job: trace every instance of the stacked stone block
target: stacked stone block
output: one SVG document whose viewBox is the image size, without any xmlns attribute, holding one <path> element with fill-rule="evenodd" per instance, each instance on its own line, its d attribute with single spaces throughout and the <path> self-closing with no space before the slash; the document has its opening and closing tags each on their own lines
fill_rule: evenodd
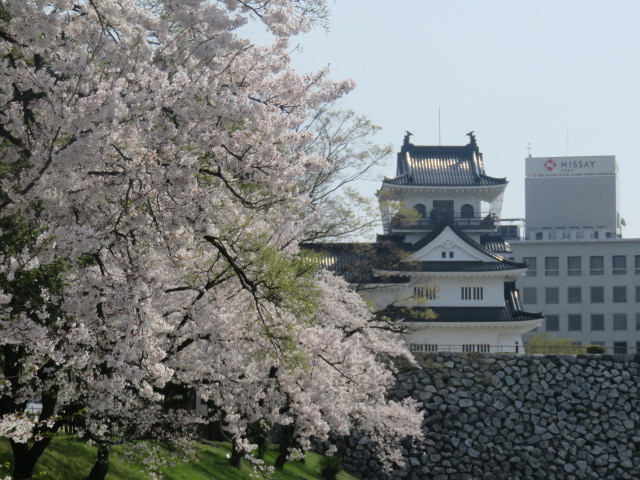
<svg viewBox="0 0 640 480">
<path fill-rule="evenodd" d="M 514 355 L 434 353 L 418 357 L 420 367 L 399 372 L 394 396 L 398 399 L 412 397 L 419 401 L 424 411 L 423 431 L 426 439 L 421 445 L 405 442 L 403 450 L 406 464 L 385 472 L 375 457 L 374 446 L 367 437 L 354 436 L 346 440 L 342 449 L 347 469 L 366 479 L 424 479 L 447 480 L 498 479 L 594 479 L 601 480 L 640 479 L 640 358 L 629 355 L 530 356 Z"/>
</svg>

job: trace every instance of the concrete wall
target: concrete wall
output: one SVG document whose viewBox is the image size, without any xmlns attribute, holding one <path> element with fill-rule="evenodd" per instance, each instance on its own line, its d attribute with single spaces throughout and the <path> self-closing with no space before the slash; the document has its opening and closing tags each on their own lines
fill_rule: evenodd
<svg viewBox="0 0 640 480">
<path fill-rule="evenodd" d="M 514 260 L 521 261 L 527 257 L 536 257 L 537 269 L 536 276 L 525 276 L 517 279 L 517 286 L 522 294 L 527 287 L 535 289 L 537 302 L 523 305 L 526 311 L 542 311 L 546 315 L 557 315 L 559 319 L 559 331 L 552 331 L 543 326 L 538 333 L 547 333 L 550 337 L 569 338 L 584 345 L 595 343 L 601 343 L 611 350 L 616 342 L 626 342 L 628 353 L 640 352 L 640 296 L 636 296 L 636 290 L 640 289 L 640 269 L 635 268 L 636 256 L 640 255 L 640 239 L 624 239 L 604 241 L 511 242 Z M 545 276 L 545 257 L 557 256 L 559 260 L 559 271 L 557 276 Z M 592 275 L 590 271 L 590 256 L 602 256 L 604 260 L 604 271 L 602 275 Z M 569 256 L 580 256 L 582 268 L 579 275 L 569 275 L 567 260 Z M 626 256 L 626 271 L 622 274 L 614 274 L 612 262 L 613 256 Z M 547 287 L 558 288 L 560 302 L 549 304 L 545 300 L 545 291 Z M 626 286 L 626 302 L 614 302 L 613 295 L 614 287 Z M 596 330 L 591 328 L 591 316 L 595 315 L 604 315 L 604 330 Z M 604 301 L 600 303 L 593 303 L 591 297 L 591 287 L 603 288 Z M 568 292 L 569 287 L 574 288 L 579 287 L 581 292 L 581 302 L 569 303 Z M 581 315 L 581 330 L 569 330 L 569 315 Z M 623 314 L 627 319 L 626 329 L 614 329 L 614 316 Z"/>
<path fill-rule="evenodd" d="M 545 227 L 575 227 L 579 228 L 603 226 L 605 230 L 616 234 L 618 206 L 616 200 L 616 176 L 594 176 L 592 177 L 556 177 L 526 178 L 525 182 L 526 200 L 526 220 L 528 234 L 533 230 Z"/>
<path fill-rule="evenodd" d="M 392 479 L 474 480 L 479 479 L 630 479 L 640 479 L 640 357 L 628 355 L 541 356 L 437 353 L 420 357 L 420 368 L 400 372 L 394 395 L 399 398 L 410 396 L 420 401 L 425 414 L 423 425 L 426 441 L 424 445 L 404 444 L 407 465 L 386 473 L 382 471 L 368 439 L 357 435 L 346 440 L 341 449 L 346 467 L 363 478 Z"/>
</svg>

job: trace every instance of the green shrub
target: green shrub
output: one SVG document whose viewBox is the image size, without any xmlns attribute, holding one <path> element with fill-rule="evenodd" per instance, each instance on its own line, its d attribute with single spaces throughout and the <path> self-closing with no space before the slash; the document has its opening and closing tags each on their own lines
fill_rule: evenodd
<svg viewBox="0 0 640 480">
<path fill-rule="evenodd" d="M 333 456 L 326 457 L 322 457 L 318 464 L 319 474 L 322 479 L 327 480 L 335 480 L 337 476 L 342 470 L 342 466 L 340 458 Z"/>
<path fill-rule="evenodd" d="M 586 348 L 587 353 L 594 354 L 602 354 L 606 353 L 606 350 L 604 346 L 600 345 L 590 345 Z"/>
</svg>

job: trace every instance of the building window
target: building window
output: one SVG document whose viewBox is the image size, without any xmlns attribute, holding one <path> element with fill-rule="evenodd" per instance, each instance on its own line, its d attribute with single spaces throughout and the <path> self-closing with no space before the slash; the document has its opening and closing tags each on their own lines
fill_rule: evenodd
<svg viewBox="0 0 640 480">
<path fill-rule="evenodd" d="M 591 317 L 591 331 L 604 331 L 604 315 L 602 314 L 592 314 Z"/>
<path fill-rule="evenodd" d="M 640 303 L 640 286 L 636 286 L 635 289 L 635 299 L 636 303 Z"/>
<path fill-rule="evenodd" d="M 536 257 L 524 257 L 522 261 L 528 265 L 527 273 L 524 276 L 533 277 L 537 276 L 537 268 Z"/>
<path fill-rule="evenodd" d="M 590 256 L 590 275 L 604 275 L 604 256 Z"/>
<path fill-rule="evenodd" d="M 626 275 L 627 271 L 626 262 L 626 256 L 622 255 L 616 255 L 612 257 L 612 267 L 613 275 Z"/>
<path fill-rule="evenodd" d="M 568 303 L 580 303 L 582 302 L 581 295 L 581 287 L 568 287 Z"/>
<path fill-rule="evenodd" d="M 462 351 L 465 352 L 470 352 L 489 353 L 490 351 L 490 345 L 488 344 L 463 344 L 462 347 Z"/>
<path fill-rule="evenodd" d="M 583 239 L 585 238 L 585 234 L 584 231 L 577 231 L 576 234 L 576 238 L 579 239 Z"/>
<path fill-rule="evenodd" d="M 559 319 L 558 315 L 547 315 L 545 321 L 545 330 L 549 332 L 553 331 L 554 332 L 560 331 L 559 330 Z"/>
<path fill-rule="evenodd" d="M 537 288 L 533 287 L 524 287 L 522 291 L 523 291 L 523 303 L 526 304 L 534 305 L 538 303 L 537 300 Z"/>
<path fill-rule="evenodd" d="M 564 240 L 571 239 L 571 232 L 567 231 L 563 231 L 562 234 L 562 239 Z"/>
<path fill-rule="evenodd" d="M 444 252 L 441 252 L 441 258 L 446 259 L 447 255 L 446 252 L 442 251 Z"/>
<path fill-rule="evenodd" d="M 536 232 L 535 237 L 536 240 L 543 240 L 543 232 Z"/>
<path fill-rule="evenodd" d="M 558 304 L 559 302 L 559 288 L 557 287 L 545 287 L 545 304 Z"/>
<path fill-rule="evenodd" d="M 623 341 L 619 341 L 621 342 L 614 342 L 613 347 L 613 353 L 616 354 L 626 354 L 627 352 L 627 342 Z"/>
<path fill-rule="evenodd" d="M 594 239 L 598 239 L 599 237 L 599 232 L 597 231 L 591 231 L 591 238 Z"/>
<path fill-rule="evenodd" d="M 473 218 L 474 216 L 474 208 L 473 206 L 469 204 L 464 204 L 466 205 L 462 205 L 460 212 L 460 217 L 463 218 Z"/>
<path fill-rule="evenodd" d="M 483 287 L 461 287 L 461 296 L 462 300 L 483 300 Z"/>
<path fill-rule="evenodd" d="M 425 205 L 421 204 L 415 204 L 413 208 L 418 214 L 420 218 L 426 218 L 427 214 L 427 211 Z"/>
<path fill-rule="evenodd" d="M 577 314 L 572 314 L 568 316 L 568 330 L 571 331 L 580 331 L 582 330 L 581 319 L 582 321 L 581 315 Z"/>
<path fill-rule="evenodd" d="M 414 286 L 414 297 L 419 298 L 430 300 L 436 300 L 436 288 L 427 286 Z"/>
<path fill-rule="evenodd" d="M 635 255 L 635 273 L 636 275 L 640 275 L 640 255 Z"/>
<path fill-rule="evenodd" d="M 435 352 L 438 350 L 437 345 L 435 344 L 409 344 L 409 350 L 414 353 Z"/>
<path fill-rule="evenodd" d="M 449 253 L 449 258 L 454 258 L 454 253 L 455 252 L 451 251 Z"/>
<path fill-rule="evenodd" d="M 557 235 L 555 231 L 549 231 L 548 234 L 548 239 L 551 240 L 555 240 L 557 239 Z"/>
<path fill-rule="evenodd" d="M 558 276 L 559 272 L 559 257 L 545 257 L 545 276 Z"/>
<path fill-rule="evenodd" d="M 624 313 L 614 313 L 613 316 L 613 330 L 616 331 L 626 331 L 627 329 L 627 315 Z"/>
<path fill-rule="evenodd" d="M 640 313 L 636 313 L 636 331 L 640 331 Z"/>
<path fill-rule="evenodd" d="M 591 287 L 590 288 L 590 302 L 593 303 L 604 303 L 604 287 L 598 286 L 593 286 Z"/>
<path fill-rule="evenodd" d="M 627 290 L 626 286 L 614 286 L 613 289 L 613 302 L 616 303 L 626 303 L 627 301 Z"/>
<path fill-rule="evenodd" d="M 567 259 L 567 268 L 569 276 L 577 276 L 581 275 L 581 256 L 569 256 Z"/>
</svg>

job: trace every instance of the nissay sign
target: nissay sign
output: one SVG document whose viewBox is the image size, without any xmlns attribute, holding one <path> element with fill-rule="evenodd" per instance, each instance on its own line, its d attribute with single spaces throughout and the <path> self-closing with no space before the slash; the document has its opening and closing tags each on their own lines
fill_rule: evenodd
<svg viewBox="0 0 640 480">
<path fill-rule="evenodd" d="M 551 176 L 574 175 L 616 174 L 616 167 L 615 156 L 577 156 L 573 157 L 548 157 L 526 158 L 526 176 Z"/>
</svg>

